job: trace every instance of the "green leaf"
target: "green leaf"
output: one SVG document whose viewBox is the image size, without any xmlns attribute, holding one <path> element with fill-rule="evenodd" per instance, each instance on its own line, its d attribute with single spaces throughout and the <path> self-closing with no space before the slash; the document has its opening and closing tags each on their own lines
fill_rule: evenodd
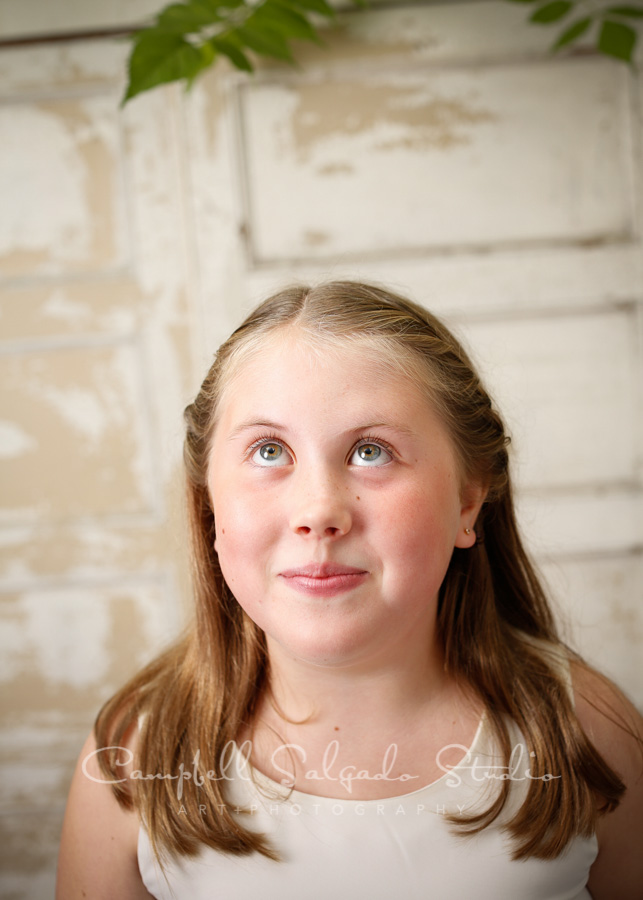
<svg viewBox="0 0 643 900">
<path fill-rule="evenodd" d="M 185 87 L 186 91 L 190 90 L 197 76 L 205 69 L 212 65 L 217 55 L 213 47 L 206 43 L 196 48 L 200 56 L 200 65 L 184 76 L 186 82 Z"/>
<path fill-rule="evenodd" d="M 184 79 L 189 88 L 197 74 L 214 63 L 218 55 L 224 55 L 239 69 L 252 72 L 253 66 L 245 51 L 247 47 L 258 54 L 294 63 L 289 42 L 294 39 L 321 42 L 317 29 L 309 18 L 312 14 L 333 18 L 336 12 L 327 0 L 187 0 L 180 2 L 174 1 L 159 12 L 155 25 L 135 34 L 129 62 L 129 82 L 123 103 L 140 93 L 161 84 Z M 367 6 L 367 0 L 351 0 L 357 6 Z"/>
<path fill-rule="evenodd" d="M 279 59 L 291 63 L 295 63 L 292 54 L 287 42 L 281 33 L 268 28 L 264 24 L 256 28 L 253 23 L 254 15 L 244 25 L 237 29 L 236 33 L 242 43 L 250 49 L 259 54 Z"/>
<path fill-rule="evenodd" d="M 616 15 L 629 18 L 643 18 L 643 6 L 635 7 L 637 6 L 624 5 L 622 6 L 617 6 L 609 7 L 603 12 L 610 14 Z"/>
<path fill-rule="evenodd" d="M 217 54 L 217 51 L 211 42 L 207 42 L 196 48 L 201 56 L 201 69 L 211 66 L 214 61 Z"/>
<path fill-rule="evenodd" d="M 252 65 L 248 58 L 235 40 L 233 34 L 229 34 L 224 37 L 218 36 L 212 38 L 209 42 L 218 52 L 226 56 L 236 68 L 244 71 L 251 72 L 254 70 Z"/>
<path fill-rule="evenodd" d="M 637 42 L 637 32 L 629 26 L 609 20 L 605 20 L 602 25 L 599 37 L 598 49 L 605 54 L 631 63 L 632 54 Z"/>
<path fill-rule="evenodd" d="M 553 45 L 552 50 L 556 51 L 564 46 L 568 45 L 579 38 L 587 31 L 592 21 L 591 16 L 578 21 L 564 31 Z"/>
<path fill-rule="evenodd" d="M 320 14 L 329 18 L 333 18 L 335 15 L 335 10 L 324 0 L 291 0 L 291 5 L 299 7 L 308 11 Z"/>
<path fill-rule="evenodd" d="M 530 18 L 531 21 L 542 24 L 546 24 L 557 21 L 565 16 L 572 8 L 575 4 L 570 0 L 555 0 L 555 2 L 551 2 L 539 8 Z"/>
<path fill-rule="evenodd" d="M 142 92 L 161 84 L 185 78 L 190 82 L 203 67 L 203 57 L 200 51 L 185 41 L 179 36 L 149 29 L 138 35 L 129 60 L 129 84 L 122 104 Z"/>
<path fill-rule="evenodd" d="M 168 32 L 183 34 L 197 31 L 201 28 L 221 20 L 218 12 L 197 2 L 179 3 L 172 4 L 161 11 L 157 20 L 156 29 Z"/>
<path fill-rule="evenodd" d="M 296 38 L 321 43 L 317 32 L 304 16 L 280 0 L 267 0 L 264 4 L 256 10 L 252 18 L 253 24 L 265 26 L 278 32 L 286 38 Z"/>
</svg>

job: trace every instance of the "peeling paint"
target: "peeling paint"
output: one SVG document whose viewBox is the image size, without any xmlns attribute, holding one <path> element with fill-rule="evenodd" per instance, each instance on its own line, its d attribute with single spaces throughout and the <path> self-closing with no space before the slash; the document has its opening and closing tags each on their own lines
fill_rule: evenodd
<svg viewBox="0 0 643 900">
<path fill-rule="evenodd" d="M 469 142 L 471 126 L 497 119 L 497 114 L 483 108 L 470 96 L 458 97 L 436 96 L 425 85 L 399 86 L 353 82 L 344 84 L 341 90 L 328 83 L 299 85 L 296 95 L 296 104 L 291 115 L 291 126 L 295 151 L 300 162 L 306 162 L 316 146 L 330 137 L 362 133 L 383 125 L 398 132 L 398 136 L 378 142 L 377 148 L 387 150 L 398 146 L 419 149 L 444 149 Z"/>
<path fill-rule="evenodd" d="M 114 263 L 119 255 L 120 241 L 117 236 L 121 222 L 116 210 L 117 185 L 115 152 L 116 140 L 114 111 L 106 108 L 103 100 L 80 101 L 58 100 L 18 107 L 0 108 L 0 132 L 4 133 L 0 147 L 0 192 L 8 214 L 0 218 L 0 272 L 7 276 L 57 271 L 62 267 L 77 269 L 96 269 Z"/>
<path fill-rule="evenodd" d="M 66 293 L 64 289 L 59 288 L 53 291 L 42 305 L 42 316 L 56 320 L 74 330 L 86 323 L 89 317 L 89 311 L 81 302 L 72 300 Z"/>
<path fill-rule="evenodd" d="M 110 418 L 98 395 L 90 390 L 74 385 L 62 388 L 51 385 L 40 385 L 39 394 L 42 400 L 49 404 L 60 416 L 71 430 L 80 438 L 84 437 L 95 446 L 106 433 L 110 425 Z"/>
<path fill-rule="evenodd" d="M 57 358 L 56 373 L 58 383 L 52 383 L 41 373 L 32 371 L 25 385 L 25 392 L 47 404 L 56 411 L 66 426 L 82 438 L 86 438 L 94 447 L 110 432 L 121 431 L 130 426 L 137 413 L 132 391 L 136 378 L 132 365 L 131 352 L 120 350 L 112 351 L 97 351 L 94 360 L 89 360 L 86 353 L 82 374 L 77 368 L 77 355 L 72 352 L 64 362 L 60 354 Z M 86 384 L 79 384 L 79 375 Z"/>
<path fill-rule="evenodd" d="M 0 604 L 0 680 L 15 689 L 19 680 L 21 692 L 29 681 L 35 689 L 24 707 L 34 710 L 50 708 L 47 694 L 55 697 L 60 711 L 60 692 L 65 689 L 73 693 L 68 699 L 74 702 L 73 692 L 77 693 L 76 702 L 86 694 L 89 702 L 99 703 L 104 694 L 112 690 L 174 635 L 174 622 L 162 593 L 155 584 L 117 587 L 78 586 L 41 590 L 33 589 L 23 594 L 3 595 Z M 4 711 L 15 705 L 15 697 L 12 703 L 4 702 Z M 39 683 L 46 686 L 45 694 L 35 686 Z"/>
<path fill-rule="evenodd" d="M 28 46 L 18 51 L 6 51 L 0 54 L 0 90 L 1 94 L 41 93 L 45 84 L 47 92 L 57 88 L 76 88 L 80 85 L 94 85 L 104 94 L 107 86 L 111 86 L 112 100 L 114 106 L 118 101 L 117 84 L 122 78 L 129 49 L 127 44 L 109 40 L 105 41 L 91 41 L 73 44 L 58 44 L 32 47 Z M 30 7 L 41 22 L 42 4 Z M 17 0 L 23 10 L 29 6 L 21 0 Z M 37 30 L 40 35 L 43 31 L 41 24 Z M 7 0 L 2 0 L 3 13 Z M 22 32 L 22 29 L 15 29 L 14 34 Z"/>
<path fill-rule="evenodd" d="M 10 100 L 0 108 L 0 188 L 4 212 L 0 217 L 0 316 L 4 354 L 0 355 L 0 458 L 3 495 L 0 535 L 0 677 L 3 689 L 0 722 L 3 733 L 0 779 L 5 786 L 3 809 L 28 809 L 25 821 L 5 816 L 12 840 L 4 840 L 3 887 L 17 897 L 52 895 L 58 834 L 44 846 L 47 810 L 63 808 L 74 759 L 100 705 L 132 674 L 178 633 L 181 623 L 180 595 L 189 596 L 179 468 L 183 406 L 195 386 L 190 336 L 195 320 L 195 296 L 186 276 L 187 244 L 181 191 L 190 181 L 181 159 L 180 94 L 164 89 L 140 100 L 133 111 L 117 109 L 126 48 L 111 41 L 9 52 L 0 57 L 0 93 Z M 218 142 L 215 85 L 210 85 L 207 110 L 195 112 L 208 127 L 207 152 Z"/>
<path fill-rule="evenodd" d="M 92 602 L 92 591 L 87 591 L 84 599 L 63 590 L 42 595 L 35 592 L 23 598 L 21 603 L 23 639 L 30 650 L 31 666 L 44 680 L 53 686 L 64 685 L 74 688 L 80 688 L 103 681 L 109 668 L 109 656 L 106 650 L 104 636 L 108 623 L 107 613 L 103 604 Z M 6 647 L 4 655 L 6 661 L 12 661 Z M 84 608 L 79 608 L 79 598 Z"/>
<path fill-rule="evenodd" d="M 174 522 L 167 526 L 148 524 L 116 524 L 109 526 L 94 523 L 72 524 L 62 523 L 53 528 L 43 525 L 19 528 L 15 526 L 3 528 L 0 532 L 0 572 L 4 580 L 10 582 L 28 583 L 33 580 L 64 577 L 72 579 L 103 578 L 115 573 L 151 573 L 162 570 L 176 558 L 177 563 L 183 549 L 177 542 L 176 533 L 183 528 Z"/>
<path fill-rule="evenodd" d="M 141 291 L 134 279 L 118 278 L 108 282 L 70 283 L 55 286 L 41 285 L 3 289 L 0 304 L 4 340 L 30 341 L 42 337 L 61 337 L 80 334 L 114 334 L 131 333 L 141 326 L 153 308 L 152 300 Z"/>
<path fill-rule="evenodd" d="M 35 450 L 39 444 L 22 428 L 14 422 L 0 420 L 0 459 L 8 459 L 20 457 Z"/>
<path fill-rule="evenodd" d="M 203 135 L 205 139 L 204 152 L 211 154 L 216 154 L 220 139 L 221 121 L 225 111 L 226 103 L 225 89 L 226 79 L 226 73 L 222 72 L 220 62 L 200 82 L 191 99 L 192 107 L 191 114 L 196 116 L 203 128 Z"/>
<path fill-rule="evenodd" d="M 545 66 L 528 63 L 513 66 L 457 67 L 424 71 L 406 68 L 355 74 L 342 69 L 322 81 L 320 75 L 248 87 L 242 92 L 249 207 L 253 259 L 262 264 L 299 260 L 346 258 L 346 254 L 367 254 L 372 258 L 442 250 L 457 253 L 467 248 L 493 253 L 502 246 L 552 246 L 601 236 L 613 242 L 635 232 L 631 200 L 628 95 L 623 74 L 593 59 L 578 67 L 567 61 Z M 330 240 L 315 249 L 301 238 L 306 229 L 328 232 Z M 334 174 L 334 184 L 324 172 L 339 164 L 353 171 Z"/>
<path fill-rule="evenodd" d="M 349 175 L 355 173 L 355 167 L 346 162 L 335 162 L 333 163 L 328 163 L 317 168 L 317 173 L 322 176 Z"/>
<path fill-rule="evenodd" d="M 304 242 L 310 246 L 314 247 L 322 245 L 330 240 L 330 235 L 322 231 L 310 230 L 306 230 L 303 235 Z"/>
<path fill-rule="evenodd" d="M 6 389 L 2 399 L 3 418 L 29 434 L 38 445 L 38 453 L 3 461 L 5 517 L 8 509 L 31 515 L 38 513 L 75 514 L 146 509 L 152 501 L 154 477 L 146 433 L 146 425 L 138 411 L 144 406 L 135 354 L 127 347 L 58 350 L 48 353 L 29 353 L 1 358 L 0 364 Z"/>
</svg>

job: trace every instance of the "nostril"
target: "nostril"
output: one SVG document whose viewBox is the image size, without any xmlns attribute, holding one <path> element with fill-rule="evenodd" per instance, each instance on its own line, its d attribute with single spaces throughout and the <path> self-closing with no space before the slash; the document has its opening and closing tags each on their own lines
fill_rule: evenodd
<svg viewBox="0 0 643 900">
<path fill-rule="evenodd" d="M 334 539 L 348 532 L 351 527 L 351 518 L 348 512 L 342 509 L 310 508 L 298 513 L 292 517 L 290 524 L 293 532 L 302 537 L 309 537 L 314 535 L 318 538 Z"/>
</svg>

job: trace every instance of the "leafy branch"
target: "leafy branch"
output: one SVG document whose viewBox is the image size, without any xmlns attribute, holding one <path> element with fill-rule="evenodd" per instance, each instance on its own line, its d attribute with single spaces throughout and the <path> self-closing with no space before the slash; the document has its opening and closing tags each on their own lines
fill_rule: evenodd
<svg viewBox="0 0 643 900">
<path fill-rule="evenodd" d="M 123 104 L 142 92 L 168 82 L 183 81 L 189 88 L 198 75 L 225 56 L 237 69 L 253 72 L 255 56 L 269 57 L 295 64 L 290 41 L 301 40 L 322 44 L 317 24 L 333 19 L 336 13 L 327 0 L 187 0 L 173 3 L 161 10 L 152 24 L 134 34 L 132 51 L 129 60 L 129 81 Z M 506 0 L 536 7 L 529 20 L 538 26 L 562 23 L 566 26 L 551 48 L 555 53 L 570 46 L 593 30 L 597 32 L 596 50 L 604 54 L 631 63 L 638 36 L 635 26 L 643 20 L 643 3 L 605 6 L 603 0 Z M 366 6 L 366 0 L 351 0 L 356 6 Z"/>
<path fill-rule="evenodd" d="M 189 88 L 196 77 L 220 58 L 225 56 L 238 69 L 249 72 L 253 71 L 252 56 L 265 56 L 294 64 L 290 41 L 301 40 L 322 43 L 315 22 L 333 19 L 336 13 L 326 0 L 213 0 L 186 0 L 188 2 L 174 3 L 162 9 L 151 26 L 141 30 L 133 36 L 133 46 L 129 61 L 129 81 L 123 103 L 141 93 L 164 83 L 183 80 Z M 365 0 L 352 0 L 358 6 L 365 6 Z"/>
<path fill-rule="evenodd" d="M 531 22 L 541 25 L 549 25 L 565 21 L 565 27 L 552 46 L 552 51 L 557 52 L 571 45 L 584 36 L 589 36 L 592 30 L 597 34 L 596 49 L 603 54 L 631 63 L 638 36 L 637 29 L 633 26 L 643 19 L 643 3 L 604 6 L 584 0 L 554 0 L 544 3 L 540 0 L 508 0 L 508 2 L 527 4 L 537 7 L 530 17 Z"/>
</svg>

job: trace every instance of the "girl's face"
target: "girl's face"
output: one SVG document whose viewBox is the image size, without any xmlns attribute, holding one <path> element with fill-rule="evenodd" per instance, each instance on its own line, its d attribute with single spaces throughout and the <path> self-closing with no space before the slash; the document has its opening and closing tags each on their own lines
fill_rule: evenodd
<svg viewBox="0 0 643 900">
<path fill-rule="evenodd" d="M 216 521 L 216 547 L 225 580 L 241 606 L 266 634 L 269 652 L 327 666 L 381 665 L 432 646 L 438 591 L 455 547 L 469 547 L 474 541 L 473 527 L 484 493 L 474 486 L 461 487 L 455 456 L 446 429 L 417 386 L 406 375 L 385 373 L 372 354 L 351 346 L 319 352 L 312 349 L 300 331 L 280 332 L 235 375 L 223 396 L 209 462 L 209 485 Z"/>
</svg>

